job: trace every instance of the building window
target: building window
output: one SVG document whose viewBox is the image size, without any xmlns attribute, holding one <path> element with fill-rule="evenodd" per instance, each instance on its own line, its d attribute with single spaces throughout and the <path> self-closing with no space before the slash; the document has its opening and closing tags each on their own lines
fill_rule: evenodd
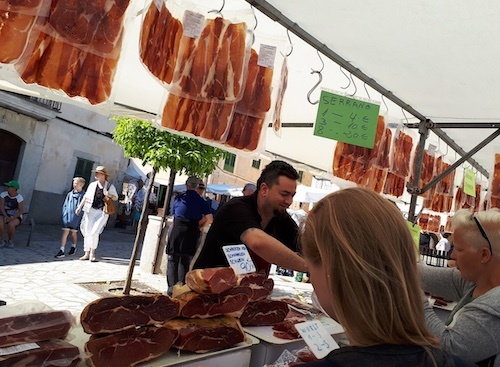
<svg viewBox="0 0 500 367">
<path fill-rule="evenodd" d="M 236 155 L 232 153 L 228 153 L 226 156 L 224 163 L 224 170 L 229 172 L 234 173 L 235 162 L 236 160 Z"/>
<path fill-rule="evenodd" d="M 74 177 L 81 177 L 85 178 L 86 182 L 84 188 L 86 189 L 91 181 L 93 181 L 92 176 L 92 172 L 91 172 L 93 168 L 94 162 L 92 161 L 80 158 L 77 158 L 77 162 L 75 170 Z"/>
<path fill-rule="evenodd" d="M 9 132 L 0 129 L 0 184 L 7 182 L 13 179 L 16 179 L 15 175 L 18 162 L 23 142 L 19 137 Z"/>
<path fill-rule="evenodd" d="M 298 171 L 299 178 L 298 179 L 299 182 L 302 183 L 303 177 L 304 172 L 302 171 Z"/>
<path fill-rule="evenodd" d="M 261 160 L 260 159 L 258 160 L 252 160 L 252 167 L 258 169 L 260 169 Z"/>
</svg>

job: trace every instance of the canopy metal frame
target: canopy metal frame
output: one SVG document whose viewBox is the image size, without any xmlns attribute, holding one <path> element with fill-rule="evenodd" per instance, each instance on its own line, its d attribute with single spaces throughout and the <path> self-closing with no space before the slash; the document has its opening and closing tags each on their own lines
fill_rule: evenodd
<svg viewBox="0 0 500 367">
<path fill-rule="evenodd" d="M 452 167 L 454 169 L 466 161 L 473 167 L 487 178 L 489 178 L 489 172 L 472 157 L 474 154 L 494 139 L 500 134 L 500 123 L 475 123 L 471 124 L 463 123 L 436 123 L 404 101 L 338 54 L 286 16 L 275 7 L 264 0 L 246 0 L 249 4 L 257 9 L 274 21 L 280 24 L 327 57 L 378 92 L 409 113 L 421 122 L 414 124 L 405 124 L 409 127 L 418 128 L 420 136 L 417 152 L 414 176 L 414 182 L 408 185 L 407 189 L 411 195 L 411 200 L 408 215 L 408 221 L 416 222 L 415 212 L 417 196 L 430 188 L 452 171 L 451 167 L 433 180 L 422 189 L 418 189 L 426 139 L 430 129 L 461 157 Z M 460 146 L 443 131 L 444 128 L 494 128 L 498 129 L 469 152 L 465 152 Z"/>
</svg>

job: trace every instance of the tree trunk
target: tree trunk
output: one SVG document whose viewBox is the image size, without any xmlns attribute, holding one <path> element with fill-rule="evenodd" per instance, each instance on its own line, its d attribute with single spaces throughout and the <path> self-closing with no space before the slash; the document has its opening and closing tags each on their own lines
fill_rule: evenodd
<svg viewBox="0 0 500 367">
<path fill-rule="evenodd" d="M 156 169 L 154 167 L 150 175 L 145 197 L 144 200 L 140 218 L 137 229 L 133 248 L 130 260 L 127 277 L 124 288 L 123 294 L 128 295 L 130 294 L 131 283 L 134 269 L 137 257 L 139 246 L 142 241 L 140 240 L 144 238 L 145 227 L 143 231 L 143 222 L 145 219 L 145 214 L 148 208 L 149 202 L 150 193 L 153 186 L 156 173 Z"/>
</svg>

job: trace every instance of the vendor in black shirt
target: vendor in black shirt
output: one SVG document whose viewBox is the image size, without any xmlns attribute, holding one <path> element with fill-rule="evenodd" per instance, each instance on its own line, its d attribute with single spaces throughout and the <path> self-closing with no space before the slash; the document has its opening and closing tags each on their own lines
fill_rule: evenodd
<svg viewBox="0 0 500 367">
<path fill-rule="evenodd" d="M 222 206 L 216 215 L 203 245 L 195 256 L 192 264 L 194 269 L 227 266 L 229 266 L 222 249 L 223 245 L 236 245 L 242 243 L 246 245 L 257 269 L 269 273 L 270 264 L 275 264 L 282 267 L 303 272 L 307 271 L 305 263 L 301 256 L 297 254 L 297 226 L 286 210 L 291 204 L 296 191 L 298 173 L 291 165 L 282 161 L 274 161 L 266 166 L 257 182 L 257 191 L 250 196 L 234 198 Z"/>
</svg>

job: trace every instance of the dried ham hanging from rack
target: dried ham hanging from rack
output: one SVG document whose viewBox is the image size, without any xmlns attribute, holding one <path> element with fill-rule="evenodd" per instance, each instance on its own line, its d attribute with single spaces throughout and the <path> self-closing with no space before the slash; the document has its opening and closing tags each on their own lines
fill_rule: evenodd
<svg viewBox="0 0 500 367">
<path fill-rule="evenodd" d="M 41 12 L 42 4 L 42 0 L 22 0 L 18 1 L 0 1 L 0 63 L 12 63 L 21 57 L 28 44 L 33 27 L 38 18 L 46 15 Z"/>
<path fill-rule="evenodd" d="M 181 97 L 174 94 L 170 93 L 163 111 L 161 124 L 164 127 L 178 131 L 188 133 L 211 140 L 218 141 L 225 139 L 234 108 L 234 104 L 230 103 L 203 102 Z"/>
<path fill-rule="evenodd" d="M 121 48 L 124 16 L 130 0 L 117 0 L 113 1 L 99 0 L 86 1 L 58 0 L 53 0 L 47 24 L 43 26 L 31 56 L 26 60 L 22 60 L 17 67 L 23 81 L 29 84 L 35 83 L 48 88 L 61 90 L 71 97 L 84 97 L 92 104 L 96 104 L 106 101 L 111 95 L 112 84 Z"/>
<path fill-rule="evenodd" d="M 156 4 L 156 1 L 152 1 L 143 21 L 141 32 L 140 57 L 142 62 L 154 76 L 163 82 L 170 84 L 172 80 L 177 58 L 178 49 L 183 30 L 182 23 L 177 19 L 173 17 L 162 0 L 160 10 Z"/>
<path fill-rule="evenodd" d="M 242 99 L 236 105 L 234 114 L 225 144 L 238 149 L 243 149 L 252 151 L 257 148 L 265 120 L 265 116 L 271 107 L 271 87 L 273 75 L 273 69 L 258 65 L 258 55 L 256 51 L 252 49 L 250 59 L 248 65 L 248 73 L 246 79 L 245 87 Z"/>
<path fill-rule="evenodd" d="M 490 190 L 490 207 L 495 208 L 500 208 L 500 154 L 495 154 L 494 161 L 493 176 L 491 181 Z"/>
<path fill-rule="evenodd" d="M 247 39 L 246 41 L 247 28 L 245 23 L 232 23 L 228 20 L 218 17 L 214 19 L 207 19 L 205 25 L 199 38 L 193 38 L 183 35 L 180 40 L 176 64 L 170 89 L 170 93 L 189 97 L 196 100 L 234 102 L 240 98 L 243 87 L 246 59 Z"/>
</svg>

